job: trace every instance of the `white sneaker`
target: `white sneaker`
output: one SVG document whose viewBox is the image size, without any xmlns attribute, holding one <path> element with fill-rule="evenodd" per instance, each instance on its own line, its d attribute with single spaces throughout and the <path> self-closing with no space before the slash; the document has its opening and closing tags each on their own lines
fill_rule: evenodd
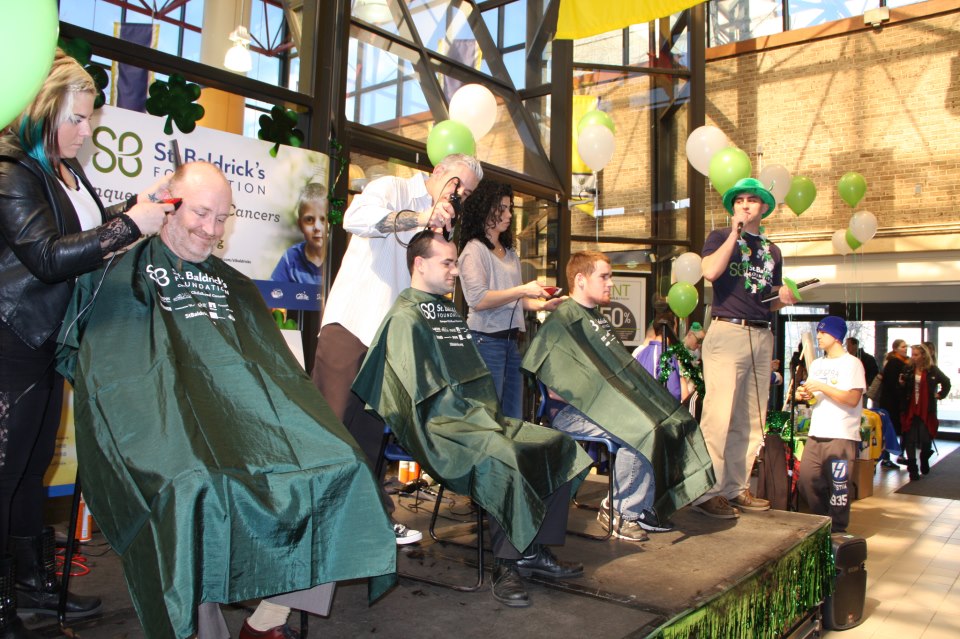
<svg viewBox="0 0 960 639">
<path fill-rule="evenodd" d="M 397 545 L 405 545 L 420 542 L 423 537 L 422 532 L 410 528 L 398 522 L 394 522 L 393 528 L 396 538 Z"/>
</svg>

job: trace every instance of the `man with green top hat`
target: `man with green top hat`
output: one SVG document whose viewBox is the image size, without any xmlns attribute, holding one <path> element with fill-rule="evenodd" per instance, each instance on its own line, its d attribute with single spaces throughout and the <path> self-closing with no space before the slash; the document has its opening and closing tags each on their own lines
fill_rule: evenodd
<svg viewBox="0 0 960 639">
<path fill-rule="evenodd" d="M 723 204 L 732 218 L 730 227 L 712 231 L 706 239 L 702 252 L 703 275 L 713 286 L 712 319 L 702 345 L 702 359 L 706 391 L 700 424 L 713 464 L 717 480 L 715 485 L 694 503 L 693 509 L 708 516 L 726 519 L 738 518 L 741 511 L 761 511 L 770 509 L 769 502 L 752 495 L 749 489 L 749 472 L 761 441 L 765 407 L 768 399 L 773 343 L 771 328 L 773 312 L 798 300 L 782 280 L 782 260 L 780 249 L 761 233 L 761 220 L 773 212 L 777 201 L 758 179 L 743 178 L 723 195 Z M 769 303 L 762 300 L 777 297 Z"/>
</svg>

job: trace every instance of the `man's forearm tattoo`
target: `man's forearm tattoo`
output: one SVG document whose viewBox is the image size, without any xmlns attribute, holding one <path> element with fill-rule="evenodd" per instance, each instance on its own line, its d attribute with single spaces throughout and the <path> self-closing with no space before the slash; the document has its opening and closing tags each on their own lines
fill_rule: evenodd
<svg viewBox="0 0 960 639">
<path fill-rule="evenodd" d="M 420 225 L 418 221 L 419 213 L 415 211 L 403 210 L 404 211 L 390 213 L 376 224 L 376 230 L 382 233 L 388 233 L 402 231 L 406 231 L 418 228 Z"/>
</svg>

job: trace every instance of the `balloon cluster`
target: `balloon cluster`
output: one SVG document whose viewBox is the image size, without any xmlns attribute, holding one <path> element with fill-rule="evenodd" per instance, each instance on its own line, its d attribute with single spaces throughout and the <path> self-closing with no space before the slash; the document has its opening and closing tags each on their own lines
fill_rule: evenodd
<svg viewBox="0 0 960 639">
<path fill-rule="evenodd" d="M 427 153 L 432 164 L 437 166 L 446 156 L 456 153 L 470 155 L 476 155 L 476 142 L 490 131 L 496 121 L 497 103 L 492 91 L 479 84 L 467 84 L 460 87 L 451 98 L 449 106 L 450 119 L 437 123 L 430 131 L 427 141 Z"/>
<path fill-rule="evenodd" d="M 722 195 L 739 180 L 751 176 L 752 165 L 747 154 L 734 146 L 727 136 L 717 127 L 707 125 L 699 127 L 689 135 L 686 144 L 687 159 L 695 170 L 708 177 L 716 190 Z M 793 177 L 785 167 L 777 164 L 769 164 L 760 171 L 759 179 L 774 196 L 778 204 L 785 203 L 798 216 L 808 209 L 816 198 L 817 192 L 815 185 L 810 179 L 800 176 Z"/>
<path fill-rule="evenodd" d="M 667 301 L 670 308 L 679 318 L 686 318 L 695 308 L 699 300 L 698 292 L 695 286 L 702 276 L 702 268 L 701 257 L 695 253 L 690 252 L 680 255 L 675 261 L 673 267 L 673 274 L 676 280 L 668 292 Z"/>
<path fill-rule="evenodd" d="M 862 210 L 854 213 L 851 217 L 847 229 L 841 229 L 834 232 L 832 238 L 833 247 L 838 254 L 845 256 L 858 249 L 864 244 L 875 236 L 878 225 L 875 215 L 868 211 Z M 857 172 L 847 172 L 841 178 L 838 184 L 838 190 L 841 197 L 848 206 L 854 208 L 865 195 L 867 187 L 865 178 Z"/>
<path fill-rule="evenodd" d="M 577 150 L 584 163 L 594 172 L 599 172 L 607 165 L 612 158 L 615 150 L 615 125 L 610 115 L 603 111 L 594 108 L 583 115 L 577 125 Z"/>
</svg>

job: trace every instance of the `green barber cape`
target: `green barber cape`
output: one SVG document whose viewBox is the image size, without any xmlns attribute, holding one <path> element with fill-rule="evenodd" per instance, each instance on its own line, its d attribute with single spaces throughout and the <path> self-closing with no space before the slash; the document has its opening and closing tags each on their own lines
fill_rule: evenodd
<svg viewBox="0 0 960 639">
<path fill-rule="evenodd" d="M 502 416 L 492 378 L 474 345 L 470 331 L 451 303 L 444 298 L 410 288 L 402 292 L 379 328 L 353 386 L 354 392 L 392 428 L 402 446 L 449 489 L 471 497 L 500 523 L 513 546 L 522 551 L 532 542 L 546 513 L 545 498 L 589 466 L 590 459 L 572 439 L 557 431 Z"/>
<path fill-rule="evenodd" d="M 606 318 L 598 312 L 569 299 L 551 313 L 530 344 L 521 365 L 524 371 L 539 378 L 544 384 L 603 428 L 643 454 L 654 466 L 656 485 L 655 509 L 663 520 L 707 491 L 715 482 L 712 464 L 699 426 L 687 410 L 637 362 L 614 334 Z"/>
<path fill-rule="evenodd" d="M 374 598 L 395 582 L 396 543 L 375 484 L 362 453 L 293 357 L 252 281 L 215 257 L 199 263 L 183 262 L 156 237 L 136 246 L 111 268 L 80 277 L 61 333 L 57 367 L 73 385 L 78 460 L 85 498 L 108 542 L 121 557 L 127 583 L 147 638 L 182 639 L 196 633 L 196 609 L 201 602 L 233 602 L 308 589 L 322 583 L 375 576 L 370 593 Z"/>
</svg>

